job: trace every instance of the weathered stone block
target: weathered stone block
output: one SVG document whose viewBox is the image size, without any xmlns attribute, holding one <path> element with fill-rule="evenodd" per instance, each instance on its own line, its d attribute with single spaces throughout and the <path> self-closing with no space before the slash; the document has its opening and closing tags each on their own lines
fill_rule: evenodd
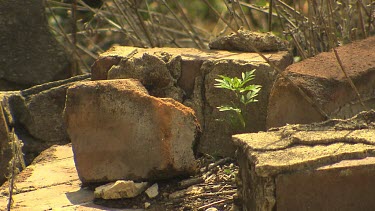
<svg viewBox="0 0 375 211">
<path fill-rule="evenodd" d="M 219 111 L 216 107 L 234 100 L 234 96 L 227 91 L 214 88 L 215 79 L 219 74 L 239 77 L 242 73 L 256 68 L 256 77 L 253 83 L 262 85 L 262 89 L 257 103 L 250 106 L 246 119 L 248 123 L 247 131 L 254 131 L 265 130 L 267 108 L 269 95 L 273 82 L 276 78 L 276 73 L 257 53 L 243 53 L 214 50 L 202 50 L 187 48 L 158 48 L 146 49 L 130 47 L 117 46 L 102 54 L 92 67 L 93 80 L 121 78 L 135 78 L 139 79 L 151 95 L 159 97 L 170 97 L 194 109 L 198 119 L 203 129 L 203 134 L 199 147 L 199 151 L 206 153 L 226 156 L 233 155 L 234 148 L 230 140 L 232 134 L 239 133 L 238 129 L 233 128 L 227 123 L 216 119 L 226 119 L 226 115 Z M 282 70 L 291 63 L 292 59 L 289 53 L 285 51 L 264 54 Z"/>
<path fill-rule="evenodd" d="M 10 136 L 8 129 L 8 124 L 7 124 L 3 110 L 2 103 L 2 99 L 0 99 L 0 173 L 0 184 L 1 184 L 5 181 L 7 176 L 9 176 L 8 171 L 9 173 L 8 169 L 9 163 L 12 157 L 12 153 L 10 140 L 9 136 Z"/>
<path fill-rule="evenodd" d="M 87 74 L 63 80 L 43 84 L 21 91 L 22 108 L 18 108 L 18 121 L 25 127 L 32 137 L 45 142 L 67 143 L 69 140 L 64 123 L 62 114 L 65 106 L 66 94 L 67 88 L 76 82 L 88 79 L 91 75 Z"/>
<path fill-rule="evenodd" d="M 262 132 L 251 134 L 242 134 L 233 136 L 233 140 L 238 148 L 237 154 L 238 158 L 240 179 L 239 188 L 239 195 L 243 201 L 244 210 L 352 210 L 371 210 L 375 208 L 375 204 L 373 200 L 375 196 L 375 189 L 371 188 L 375 184 L 373 180 L 375 173 L 375 110 L 364 112 L 351 119 L 345 120 L 334 120 L 308 125 L 290 125 L 272 130 L 268 132 Z"/>
<path fill-rule="evenodd" d="M 375 157 L 368 157 L 363 159 L 337 162 L 338 163 L 317 168 L 315 171 L 307 171 L 297 172 L 293 174 L 283 174 L 276 177 L 276 192 L 277 210 L 338 210 L 342 211 L 363 210 L 374 210 L 375 206 L 375 189 Z"/>
<path fill-rule="evenodd" d="M 350 85 L 347 79 L 342 71 L 336 58 L 333 51 L 320 54 L 316 56 L 294 64 L 289 66 L 286 70 L 287 76 L 309 96 L 314 99 L 321 108 L 326 113 L 332 118 L 349 118 L 367 109 L 361 105 L 356 93 Z M 325 120 L 325 117 L 303 98 L 293 86 L 283 78 L 279 78 L 275 83 L 270 95 L 268 112 L 267 117 L 267 128 L 282 126 L 286 124 L 306 124 Z M 375 37 L 370 37 L 366 39 L 359 41 L 337 48 L 338 55 L 348 75 L 351 79 L 360 93 L 361 97 L 368 109 L 375 108 L 375 53 L 374 49 L 375 43 Z"/>
<path fill-rule="evenodd" d="M 287 50 L 287 42 L 281 39 L 270 32 L 266 33 L 262 33 L 250 31 L 242 29 L 240 29 L 236 32 L 233 32 L 228 35 L 219 37 L 210 42 L 209 45 L 210 49 L 217 49 L 222 50 L 237 51 L 254 52 L 253 46 L 255 48 L 260 52 L 273 51 L 283 51 Z"/>
<path fill-rule="evenodd" d="M 66 95 L 66 91 L 68 87 L 77 81 L 87 80 L 90 75 L 86 74 L 63 80 L 51 82 L 35 86 L 31 88 L 20 91 L 6 92 L 0 92 L 0 98 L 3 102 L 5 114 L 4 114 L 10 128 L 14 128 L 15 137 L 23 141 L 23 152 L 25 156 L 25 160 L 26 164 L 30 164 L 35 157 L 41 152 L 52 145 L 57 144 L 68 143 L 69 140 L 62 115 L 65 104 Z"/>
<path fill-rule="evenodd" d="M 0 90 L 12 90 L 30 87 L 34 85 L 67 78 L 71 76 L 69 71 L 70 63 L 67 54 L 50 32 L 44 11 L 45 8 L 42 0 L 30 1 L 9 0 L 0 2 L 0 41 L 1 45 L 0 52 L 1 57 L 0 62 Z"/>
<path fill-rule="evenodd" d="M 160 99 L 148 95 L 146 90 L 138 80 L 132 79 L 123 79 L 121 80 L 107 80 L 77 83 L 68 89 L 65 111 L 67 130 L 72 142 L 73 150 L 78 174 L 82 182 L 105 182 L 123 179 L 130 180 L 147 180 L 164 179 L 178 175 L 195 173 L 195 161 L 193 148 L 199 133 L 199 126 L 193 110 L 171 99 Z"/>
</svg>

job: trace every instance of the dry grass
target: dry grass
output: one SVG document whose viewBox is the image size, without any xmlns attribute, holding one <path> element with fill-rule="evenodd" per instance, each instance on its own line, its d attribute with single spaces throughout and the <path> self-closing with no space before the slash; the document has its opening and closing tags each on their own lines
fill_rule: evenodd
<svg viewBox="0 0 375 211">
<path fill-rule="evenodd" d="M 191 3 L 201 8 L 208 8 L 209 18 L 198 16 L 194 8 L 189 7 L 186 1 L 176 0 L 145 0 L 141 1 L 129 0 L 107 0 L 98 8 L 90 6 L 81 0 L 70 0 L 70 4 L 62 0 L 47 0 L 47 11 L 51 28 L 72 54 L 74 60 L 78 62 L 88 71 L 89 66 L 98 55 L 113 45 L 128 45 L 142 47 L 184 47 L 207 48 L 207 44 L 213 37 L 229 33 L 242 27 L 255 31 L 271 31 L 285 38 L 291 42 L 294 56 L 304 59 L 346 43 L 373 35 L 375 31 L 375 2 L 371 0 L 325 0 L 291 0 L 287 1 L 275 0 L 260 0 L 252 2 L 232 0 L 196 0 Z M 212 9 L 218 12 L 220 17 L 215 16 Z"/>
<path fill-rule="evenodd" d="M 72 75 L 89 72 L 89 66 L 97 57 L 101 53 L 113 45 L 128 45 L 142 47 L 193 47 L 202 49 L 207 48 L 209 40 L 214 37 L 233 32 L 237 34 L 240 27 L 254 31 L 270 31 L 290 41 L 292 52 L 296 61 L 305 59 L 325 51 L 333 50 L 340 45 L 370 36 L 375 34 L 375 2 L 371 0 L 267 0 L 260 0 L 248 2 L 236 0 L 195 0 L 186 5 L 187 1 L 175 0 L 107 0 L 99 7 L 91 3 L 102 1 L 72 0 L 47 0 L 47 11 L 51 28 L 59 39 L 70 52 L 77 68 L 72 70 Z M 299 91 L 302 97 L 312 104 L 322 116 L 329 117 L 314 100 L 307 95 L 261 53 L 251 45 L 250 47 L 256 52 Z M 207 17 L 190 14 L 201 8 L 207 8 Z M 354 85 L 353 89 L 357 94 L 360 101 L 362 99 Z M 340 64 L 339 55 L 335 56 Z M 90 1 L 90 5 L 84 3 Z M 65 4 L 64 1 L 71 1 Z M 345 73 L 345 68 L 341 70 Z M 188 4 L 196 6 L 195 8 Z"/>
</svg>

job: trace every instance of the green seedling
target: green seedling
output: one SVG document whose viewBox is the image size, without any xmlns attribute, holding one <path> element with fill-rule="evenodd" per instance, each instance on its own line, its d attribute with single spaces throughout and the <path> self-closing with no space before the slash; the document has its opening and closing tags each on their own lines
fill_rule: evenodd
<svg viewBox="0 0 375 211">
<path fill-rule="evenodd" d="M 253 103 L 259 101 L 255 98 L 259 95 L 258 94 L 261 89 L 261 85 L 253 85 L 255 84 L 248 85 L 248 83 L 255 78 L 255 69 L 247 72 L 243 72 L 241 78 L 236 77 L 232 78 L 223 75 L 219 75 L 220 78 L 214 80 L 217 82 L 214 86 L 220 89 L 226 89 L 231 91 L 235 94 L 236 98 L 236 102 L 230 101 L 231 105 L 224 105 L 217 107 L 221 112 L 233 112 L 236 114 L 235 117 L 240 124 L 242 128 L 246 128 L 246 122 L 244 117 L 244 113 L 241 108 L 241 104 L 246 107 L 249 103 Z M 236 125 L 232 114 L 231 123 L 232 125 Z"/>
</svg>

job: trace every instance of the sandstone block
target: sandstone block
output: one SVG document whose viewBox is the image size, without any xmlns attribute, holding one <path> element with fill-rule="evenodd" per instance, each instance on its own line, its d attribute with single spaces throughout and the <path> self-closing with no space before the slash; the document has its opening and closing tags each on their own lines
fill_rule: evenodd
<svg viewBox="0 0 375 211">
<path fill-rule="evenodd" d="M 26 164 L 30 164 L 37 155 L 45 149 L 55 144 L 69 143 L 69 141 L 62 115 L 65 104 L 66 92 L 67 88 L 75 82 L 88 79 L 89 75 L 82 75 L 67 79 L 38 85 L 31 88 L 19 91 L 0 92 L 0 99 L 2 99 L 4 107 L 4 114 L 10 128 L 14 128 L 15 133 L 15 137 L 23 142 L 23 151 Z"/>
<path fill-rule="evenodd" d="M 287 50 L 287 42 L 282 40 L 278 37 L 274 35 L 270 32 L 266 33 L 261 33 L 239 29 L 237 33 L 233 32 L 229 35 L 219 37 L 210 42 L 209 45 L 210 49 L 216 49 L 223 50 L 236 51 L 255 52 L 250 46 L 254 47 L 259 51 L 263 52 L 268 51 L 283 51 Z"/>
<path fill-rule="evenodd" d="M 133 180 L 150 180 L 163 179 L 183 174 L 192 174 L 195 170 L 195 161 L 193 149 L 199 134 L 199 126 L 194 115 L 194 111 L 171 99 L 161 99 L 150 96 L 140 82 L 134 79 L 122 79 L 120 80 L 106 80 L 77 83 L 68 89 L 65 111 L 64 112 L 68 133 L 71 138 L 78 175 L 83 183 L 115 181 L 120 179 Z"/>
<path fill-rule="evenodd" d="M 48 142 L 67 143 L 69 140 L 66 130 L 62 114 L 65 106 L 66 94 L 68 87 L 78 81 L 86 80 L 90 75 L 87 74 L 70 78 L 68 79 L 38 85 L 28 89 L 21 91 L 21 95 L 20 102 L 23 106 L 18 106 L 16 118 L 27 130 L 32 137 L 43 142 Z"/>
<path fill-rule="evenodd" d="M 120 78 L 135 78 L 139 79 L 151 95 L 159 97 L 170 97 L 193 109 L 203 129 L 203 134 L 198 148 L 200 152 L 224 156 L 233 155 L 234 148 L 231 142 L 231 135 L 240 132 L 225 122 L 218 122 L 217 119 L 226 118 L 216 107 L 235 98 L 225 91 L 214 88 L 214 79 L 218 78 L 218 74 L 226 75 L 230 77 L 240 76 L 242 72 L 257 69 L 254 83 L 262 85 L 262 90 L 259 97 L 259 102 L 249 107 L 248 126 L 245 131 L 254 131 L 265 130 L 269 94 L 276 76 L 274 71 L 257 53 L 244 53 L 213 50 L 202 50 L 187 48 L 158 48 L 146 49 L 121 46 L 117 46 L 102 54 L 92 67 L 93 80 Z M 266 53 L 264 54 L 282 70 L 291 63 L 292 59 L 288 52 L 282 52 Z"/>
<path fill-rule="evenodd" d="M 371 210 L 375 208 L 374 198 L 375 194 L 373 177 L 375 176 L 375 110 L 363 112 L 348 120 L 334 120 L 308 125 L 289 125 L 284 127 L 272 129 L 271 131 L 248 134 L 233 135 L 233 140 L 238 148 L 237 154 L 238 158 L 240 180 L 238 192 L 243 201 L 244 210 Z"/>
<path fill-rule="evenodd" d="M 367 109 L 361 105 L 356 93 L 350 85 L 347 79 L 341 69 L 333 51 L 320 54 L 316 56 L 294 64 L 289 66 L 286 70 L 288 76 L 295 84 L 305 91 L 307 95 L 314 99 L 321 108 L 332 118 L 349 118 Z M 283 78 L 279 78 L 275 83 L 269 98 L 269 107 L 267 117 L 267 128 L 282 126 L 286 124 L 304 124 L 322 121 L 326 118 L 310 104 Z M 375 52 L 373 48 L 375 45 L 375 37 L 369 37 L 369 38 L 359 41 L 337 48 L 339 56 L 348 75 L 356 86 L 361 97 L 368 109 L 375 108 Z"/>
<path fill-rule="evenodd" d="M 57 41 L 50 32 L 45 14 L 45 8 L 42 0 L 32 1 L 34 2 L 27 1 L 9 0 L 0 2 L 0 44 L 1 42 L 0 54 L 2 57 L 0 61 L 0 90 L 11 90 L 27 88 L 31 86 L 48 82 L 67 78 L 71 75 L 69 71 L 70 66 L 70 62 L 66 53 L 61 45 Z"/>
</svg>

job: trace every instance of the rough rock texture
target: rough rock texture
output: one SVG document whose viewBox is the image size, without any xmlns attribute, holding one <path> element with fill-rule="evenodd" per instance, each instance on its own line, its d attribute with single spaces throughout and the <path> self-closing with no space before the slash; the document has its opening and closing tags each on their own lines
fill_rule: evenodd
<svg viewBox="0 0 375 211">
<path fill-rule="evenodd" d="M 203 129 L 203 135 L 199 147 L 200 152 L 224 156 L 233 155 L 234 148 L 231 142 L 231 135 L 239 132 L 238 129 L 233 128 L 226 122 L 216 120 L 227 117 L 216 109 L 223 102 L 229 102 L 235 98 L 226 91 L 217 89 L 213 86 L 218 74 L 227 75 L 231 77 L 240 76 L 242 72 L 256 69 L 256 78 L 252 83 L 263 85 L 259 98 L 259 102 L 249 107 L 248 126 L 247 131 L 254 131 L 265 130 L 266 113 L 268 104 L 268 96 L 277 74 L 272 69 L 258 54 L 221 51 L 201 50 L 186 48 L 159 48 L 147 49 L 117 46 L 102 54 L 92 67 L 92 80 L 100 80 L 118 78 L 135 78 L 139 79 L 151 95 L 159 97 L 170 97 L 193 109 Z M 291 64 L 293 58 L 286 52 L 278 52 L 276 53 L 264 53 L 269 59 L 282 69 Z"/>
<path fill-rule="evenodd" d="M 124 180 L 118 180 L 118 181 L 104 185 L 100 186 L 96 188 L 94 194 L 95 198 L 112 199 L 128 198 L 132 198 L 137 196 L 144 191 L 147 187 L 148 183 L 146 182 L 135 183 L 134 181 Z"/>
<path fill-rule="evenodd" d="M 30 87 L 34 85 L 45 83 L 51 81 L 67 78 L 70 76 L 69 70 L 70 62 L 63 48 L 58 43 L 50 32 L 44 12 L 45 8 L 42 0 L 30 1 L 7 0 L 0 2 L 0 41 L 1 45 L 0 52 L 1 57 L 0 62 L 0 90 L 12 90 Z"/>
<path fill-rule="evenodd" d="M 155 198 L 159 193 L 159 189 L 158 191 L 159 188 L 157 183 L 154 183 L 154 184 L 145 190 L 146 195 L 151 199 L 151 198 Z"/>
<path fill-rule="evenodd" d="M 239 195 L 243 200 L 244 210 L 371 210 L 375 208 L 374 198 L 375 194 L 373 178 L 375 174 L 375 109 L 367 112 L 363 112 L 348 120 L 334 120 L 308 125 L 291 125 L 273 129 L 268 132 L 234 135 L 233 140 L 238 148 L 237 154 L 239 163 L 239 170 L 240 180 Z"/>
<path fill-rule="evenodd" d="M 270 32 L 266 33 L 259 33 L 245 30 L 241 29 L 236 32 L 234 32 L 229 35 L 219 37 L 215 39 L 209 43 L 209 48 L 212 49 L 224 50 L 235 51 L 254 52 L 254 50 L 251 46 L 255 47 L 258 51 L 262 52 L 269 51 L 283 51 L 287 50 L 287 42 L 281 39 Z"/>
<path fill-rule="evenodd" d="M 69 143 L 69 138 L 67 134 L 62 115 L 65 104 L 66 92 L 68 87 L 77 81 L 81 81 L 87 79 L 90 75 L 82 75 L 66 79 L 35 86 L 31 88 L 17 92 L 0 92 L 0 97 L 3 101 L 5 112 L 5 116 L 10 127 L 14 128 L 16 135 L 24 144 L 23 151 L 25 155 L 26 164 L 28 164 L 43 150 L 54 144 Z"/>
<path fill-rule="evenodd" d="M 31 136 L 45 142 L 60 142 L 64 143 L 69 141 L 62 116 L 65 105 L 66 95 L 67 88 L 78 81 L 88 79 L 90 75 L 81 75 L 64 80 L 48 83 L 41 85 L 35 86 L 29 89 L 21 91 L 21 94 L 23 98 L 24 106 L 25 110 L 21 111 L 22 115 L 19 118 L 20 122 L 26 127 Z"/>
<path fill-rule="evenodd" d="M 315 99 L 322 109 L 332 118 L 349 118 L 366 109 L 360 104 L 357 96 L 340 68 L 336 58 L 333 52 L 326 52 L 292 65 L 286 69 L 288 77 L 312 98 Z M 375 53 L 374 49 L 375 45 L 375 37 L 370 37 L 364 40 L 356 42 L 337 48 L 339 56 L 349 77 L 352 79 L 368 109 L 375 108 Z M 268 113 L 267 118 L 267 128 L 282 126 L 286 124 L 303 123 L 303 124 L 322 121 L 324 120 L 324 116 L 319 113 L 315 108 L 304 99 L 300 95 L 285 79 L 279 78 L 275 83 L 270 96 Z"/>
<path fill-rule="evenodd" d="M 34 162 L 19 174 L 15 180 L 16 187 L 13 194 L 13 202 L 12 211 L 19 211 L 64 210 L 93 211 L 101 211 L 106 210 L 121 211 L 143 211 L 143 209 L 119 209 L 105 207 L 94 203 L 94 195 L 93 191 L 87 188 L 82 188 L 75 167 L 71 145 L 53 146 L 44 151 L 36 158 Z M 9 185 L 6 181 L 0 188 L 0 210 L 7 210 L 6 208 L 8 197 L 8 191 Z"/>
<path fill-rule="evenodd" d="M 0 173 L 0 184 L 1 184 L 6 180 L 6 176 L 8 176 L 8 164 L 12 157 L 11 145 L 9 136 L 10 136 L 8 129 L 8 125 L 5 118 L 3 110 L 1 105 L 2 101 L 0 99 Z"/>
<path fill-rule="evenodd" d="M 138 80 L 132 79 L 97 81 L 77 83 L 68 89 L 66 105 L 64 113 L 67 126 L 67 130 L 72 142 L 77 170 L 81 181 L 85 183 L 94 182 L 105 182 L 123 179 L 129 180 L 164 179 L 183 174 L 192 174 L 195 170 L 195 160 L 193 150 L 197 138 L 199 134 L 199 126 L 193 110 L 171 99 L 160 99 L 148 95 L 146 90 Z"/>
<path fill-rule="evenodd" d="M 119 64 L 111 67 L 108 72 L 108 79 L 134 78 L 140 80 L 143 85 L 148 89 L 151 95 L 158 97 L 166 97 L 174 99 L 180 102 L 182 101 L 183 93 L 182 89 L 177 87 L 176 84 L 181 74 L 180 68 L 175 68 L 180 66 L 181 56 L 173 56 L 170 54 L 163 52 L 151 54 L 146 53 L 142 54 L 137 54 L 128 59 L 122 59 Z"/>
</svg>

